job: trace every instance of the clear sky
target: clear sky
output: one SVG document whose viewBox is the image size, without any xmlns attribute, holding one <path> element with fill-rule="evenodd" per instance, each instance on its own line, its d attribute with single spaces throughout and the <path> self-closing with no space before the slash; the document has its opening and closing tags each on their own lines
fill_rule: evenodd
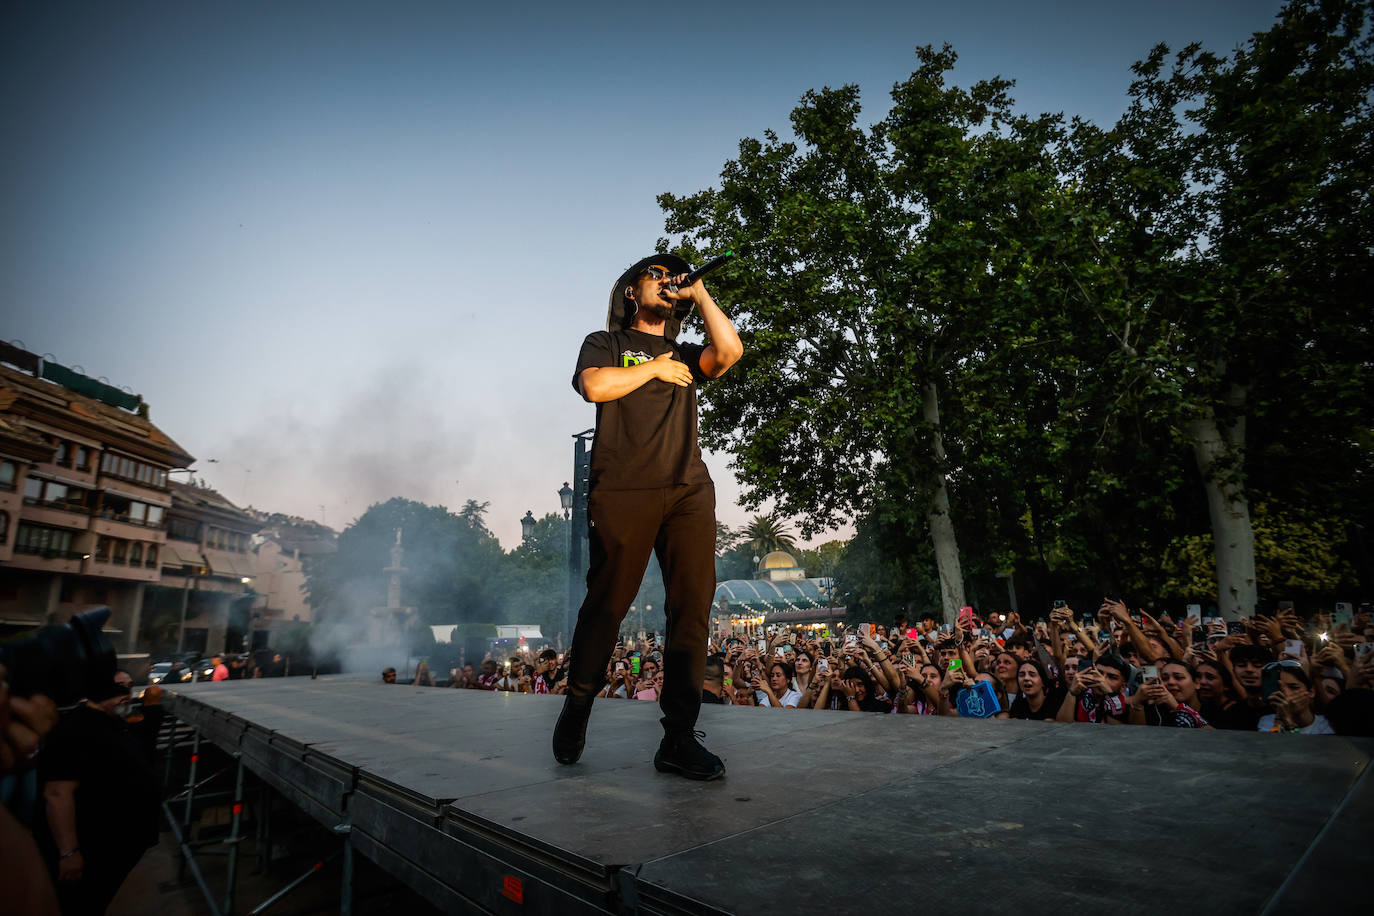
<svg viewBox="0 0 1374 916">
<path fill-rule="evenodd" d="M 1270 23 L 1280 4 L 1266 0 L 1127 2 L 810 2 L 650 4 L 517 2 L 476 6 L 455 2 L 312 0 L 207 3 L 14 0 L 0 14 L 0 260 L 0 336 L 144 395 L 153 421 L 196 456 L 205 479 L 234 501 L 345 525 L 373 503 L 396 495 L 457 508 L 469 497 L 491 502 L 487 522 L 508 549 L 519 541 L 519 517 L 558 510 L 557 490 L 570 475 L 573 434 L 594 424 L 594 411 L 569 386 L 581 338 L 602 326 L 611 281 L 665 233 L 656 194 L 694 192 L 712 184 L 742 138 L 788 129 L 788 115 L 806 89 L 859 83 L 872 122 L 885 114 L 890 86 L 914 70 L 916 45 L 951 43 L 960 55 L 957 82 L 999 75 L 1017 80 L 1016 99 L 1026 111 L 1061 111 L 1109 124 L 1123 109 L 1130 65 L 1159 41 L 1228 51 Z M 723 456 L 708 456 L 724 523 L 748 520 Z"/>
</svg>

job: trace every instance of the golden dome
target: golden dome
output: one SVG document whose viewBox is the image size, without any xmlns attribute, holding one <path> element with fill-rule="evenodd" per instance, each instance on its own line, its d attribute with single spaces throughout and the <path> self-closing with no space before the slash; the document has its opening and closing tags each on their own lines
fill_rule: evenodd
<svg viewBox="0 0 1374 916">
<path fill-rule="evenodd" d="M 797 564 L 795 558 L 786 552 L 782 551 L 775 551 L 767 554 L 761 561 L 759 567 L 760 570 L 774 569 L 789 569 L 796 568 Z"/>
</svg>

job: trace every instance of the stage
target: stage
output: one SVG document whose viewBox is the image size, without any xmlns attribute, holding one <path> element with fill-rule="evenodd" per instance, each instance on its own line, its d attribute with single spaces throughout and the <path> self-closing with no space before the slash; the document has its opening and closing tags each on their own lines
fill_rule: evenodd
<svg viewBox="0 0 1374 916">
<path fill-rule="evenodd" d="M 705 706 L 698 727 L 728 768 L 725 779 L 702 784 L 654 771 L 651 761 L 661 734 L 656 703 L 597 700 L 582 762 L 569 768 L 554 763 L 548 743 L 562 698 L 413 687 L 348 676 L 184 684 L 168 689 L 170 710 L 367 857 L 448 912 L 845 913 L 959 909 L 971 912 L 1061 913 L 1066 909 L 1151 914 L 1204 907 L 1211 913 L 1364 912 L 1371 896 L 1366 874 L 1374 807 L 1368 768 L 1374 740 Z"/>
</svg>

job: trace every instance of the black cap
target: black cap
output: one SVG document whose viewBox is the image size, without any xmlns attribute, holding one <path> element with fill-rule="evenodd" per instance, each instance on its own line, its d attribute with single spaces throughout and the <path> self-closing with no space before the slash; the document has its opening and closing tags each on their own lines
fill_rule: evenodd
<svg viewBox="0 0 1374 916">
<path fill-rule="evenodd" d="M 646 268 L 655 265 L 662 266 L 675 274 L 691 272 L 691 265 L 676 254 L 660 253 L 640 259 L 624 271 L 614 284 L 610 293 L 606 331 L 627 330 L 633 323 L 638 305 L 624 295 L 625 288 L 633 283 Z M 665 338 L 676 341 L 685 312 L 680 316 L 676 314 L 666 321 Z"/>
</svg>

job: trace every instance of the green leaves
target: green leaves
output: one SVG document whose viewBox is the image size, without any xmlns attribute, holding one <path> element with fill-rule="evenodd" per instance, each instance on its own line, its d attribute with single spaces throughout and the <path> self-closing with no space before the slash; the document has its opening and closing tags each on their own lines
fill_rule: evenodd
<svg viewBox="0 0 1374 916">
<path fill-rule="evenodd" d="M 1328 506 L 1347 521 L 1371 516 L 1371 319 L 1367 303 L 1374 241 L 1370 187 L 1374 87 L 1369 2 L 1298 0 L 1230 57 L 1160 45 L 1135 66 L 1128 107 L 1108 129 L 1058 115 L 1026 116 L 1013 110 L 1010 81 L 996 76 L 963 89 L 947 81 L 956 57 L 951 47 L 918 49 L 916 71 L 893 87 L 889 116 L 864 128 L 857 86 L 806 92 L 792 116 L 795 143 L 770 134 L 743 141 L 714 189 L 660 200 L 685 253 L 745 247 L 751 257 L 712 285 L 746 341 L 746 357 L 731 373 L 703 389 L 703 432 L 709 445 L 728 452 L 753 507 L 770 500 L 807 535 L 843 520 L 881 517 L 918 531 L 939 480 L 947 482 L 960 544 L 975 571 L 1015 560 L 1019 582 L 1055 591 L 1065 579 L 1154 594 L 1173 576 L 1163 558 L 1172 540 L 1208 530 L 1206 507 L 1187 432 L 1199 416 L 1244 433 L 1213 472 L 1287 506 Z M 930 384 L 940 391 L 941 460 L 920 406 Z M 992 596 L 1001 584 L 981 578 L 974 590 Z"/>
</svg>

